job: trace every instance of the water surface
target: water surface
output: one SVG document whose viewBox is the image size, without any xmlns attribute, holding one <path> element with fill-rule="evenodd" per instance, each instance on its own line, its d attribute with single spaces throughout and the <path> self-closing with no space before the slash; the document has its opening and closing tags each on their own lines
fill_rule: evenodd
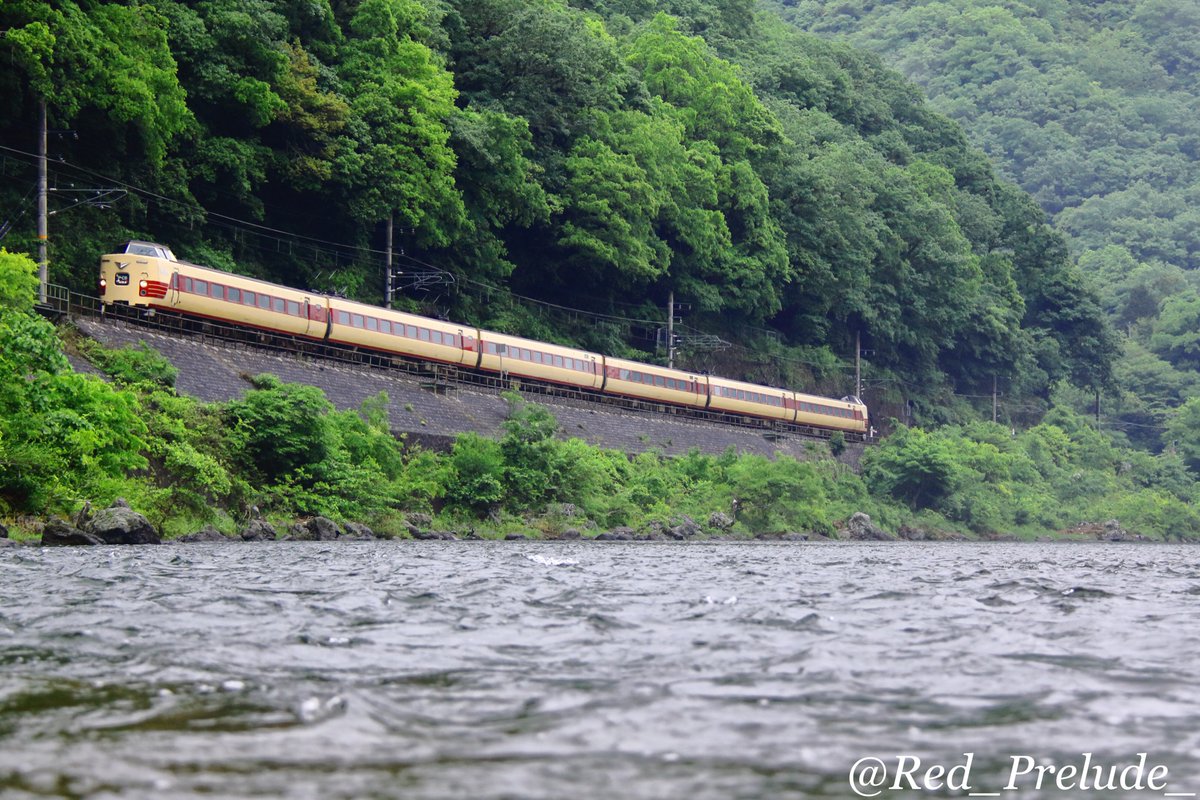
<svg viewBox="0 0 1200 800">
<path fill-rule="evenodd" d="M 7 798 L 658 798 L 717 799 L 853 797 L 847 773 L 860 758 L 909 755 L 951 767 L 972 753 L 971 791 L 1000 791 L 1016 754 L 1059 765 L 1092 759 L 1124 767 L 1141 753 L 1169 770 L 1169 792 L 1200 792 L 1200 575 L 1194 547 L 1160 545 L 981 543 L 641 543 L 339 542 L 0 550 L 0 796 Z M 1062 790 L 1024 784 L 1006 797 L 1062 797 Z M 1146 789 L 1091 796 L 1162 797 L 1165 792 Z M 880 797 L 931 796 L 929 792 L 884 791 Z"/>
</svg>

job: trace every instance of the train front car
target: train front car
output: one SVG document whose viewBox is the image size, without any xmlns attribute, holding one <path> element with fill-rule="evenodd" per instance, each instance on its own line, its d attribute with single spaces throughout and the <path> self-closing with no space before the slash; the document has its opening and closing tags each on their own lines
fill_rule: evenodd
<svg viewBox="0 0 1200 800">
<path fill-rule="evenodd" d="M 324 339 L 328 330 L 328 302 L 325 296 L 178 260 L 168 248 L 153 243 L 133 241 L 126 245 L 125 252 L 102 256 L 99 290 L 102 303 L 108 306 L 116 304 L 166 311 L 223 324 L 251 327 L 270 332 L 301 336 L 312 339 Z"/>
<path fill-rule="evenodd" d="M 738 415 L 746 415 L 791 422 L 794 418 L 794 412 L 789 406 L 794 393 L 790 391 L 722 378 L 713 376 L 709 378 L 709 383 L 711 398 L 708 408 L 713 411 L 720 411 Z"/>
<path fill-rule="evenodd" d="M 166 297 L 177 261 L 170 249 L 154 243 L 130 240 L 119 253 L 108 254 L 101 257 L 98 291 L 103 306 L 116 304 L 146 307 L 159 304 Z"/>
</svg>

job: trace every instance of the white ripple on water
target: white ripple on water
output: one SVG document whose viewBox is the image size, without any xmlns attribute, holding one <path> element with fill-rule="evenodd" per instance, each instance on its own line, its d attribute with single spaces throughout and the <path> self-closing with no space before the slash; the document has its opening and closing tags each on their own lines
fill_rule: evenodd
<svg viewBox="0 0 1200 800">
<path fill-rule="evenodd" d="M 575 566 L 579 564 L 579 560 L 568 558 L 559 558 L 545 555 L 541 553 L 527 553 L 523 556 L 531 562 L 546 566 L 558 567 L 565 566 Z"/>
</svg>

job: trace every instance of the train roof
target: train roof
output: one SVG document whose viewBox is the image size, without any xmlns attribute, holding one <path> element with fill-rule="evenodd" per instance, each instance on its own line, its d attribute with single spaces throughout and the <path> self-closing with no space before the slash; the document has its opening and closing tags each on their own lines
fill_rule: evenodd
<svg viewBox="0 0 1200 800">
<path fill-rule="evenodd" d="M 161 258 L 170 261 L 178 261 L 170 248 L 156 243 L 138 240 L 129 240 L 125 245 L 121 252 L 127 254 Z"/>
</svg>

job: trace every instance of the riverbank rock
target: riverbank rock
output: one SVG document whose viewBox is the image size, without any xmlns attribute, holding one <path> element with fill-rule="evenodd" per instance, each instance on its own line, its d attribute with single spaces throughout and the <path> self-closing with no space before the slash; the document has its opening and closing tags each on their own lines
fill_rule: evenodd
<svg viewBox="0 0 1200 800">
<path fill-rule="evenodd" d="M 339 529 L 337 524 L 331 520 L 322 516 L 318 516 L 295 524 L 292 528 L 291 541 L 335 541 L 339 535 Z"/>
<path fill-rule="evenodd" d="M 679 540 L 695 538 L 703 532 L 701 527 L 697 522 L 687 515 L 680 515 L 678 518 L 672 519 L 672 526 L 667 531 L 672 538 Z"/>
<path fill-rule="evenodd" d="M 109 508 L 98 511 L 86 525 L 84 531 L 97 537 L 107 544 L 160 544 L 162 540 L 158 532 L 143 515 L 132 510 L 126 501 L 119 498 Z"/>
<path fill-rule="evenodd" d="M 1097 536 L 1100 540 L 1114 542 L 1147 541 L 1147 537 L 1127 530 L 1123 528 L 1117 519 L 1110 519 L 1104 523 L 1102 531 Z"/>
<path fill-rule="evenodd" d="M 199 531 L 179 537 L 176 541 L 178 543 L 220 543 L 229 541 L 231 539 L 223 534 L 211 525 L 207 525 Z"/>
<path fill-rule="evenodd" d="M 374 532 L 367 526 L 363 524 L 355 522 L 345 522 L 342 527 L 341 539 L 366 541 L 367 540 L 373 540 L 377 538 Z"/>
<path fill-rule="evenodd" d="M 594 540 L 599 541 L 633 541 L 637 533 L 631 528 L 622 526 L 615 528 L 611 531 L 603 532 L 595 537 Z"/>
<path fill-rule="evenodd" d="M 841 532 L 843 538 L 856 541 L 882 541 L 893 540 L 895 537 L 876 526 L 868 515 L 862 512 L 855 512 L 847 521 Z"/>
<path fill-rule="evenodd" d="M 734 523 L 734 519 L 724 512 L 716 511 L 709 515 L 708 523 L 710 527 L 723 531 L 727 531 L 733 527 Z"/>
<path fill-rule="evenodd" d="M 448 531 L 435 531 L 414 529 L 410 527 L 409 530 L 411 537 L 416 540 L 429 541 L 441 540 L 448 541 L 457 541 L 458 538 L 454 532 Z"/>
<path fill-rule="evenodd" d="M 410 527 L 415 527 L 424 529 L 428 529 L 432 524 L 432 518 L 429 514 L 418 512 L 414 512 L 405 514 L 406 525 Z"/>
<path fill-rule="evenodd" d="M 78 529 L 71 525 L 67 521 L 55 516 L 47 522 L 42 531 L 41 541 L 44 546 L 67 546 L 100 545 L 105 543 L 101 538 Z"/>
<path fill-rule="evenodd" d="M 0 539 L 9 539 L 9 532 L 6 526 L 0 523 Z"/>
<path fill-rule="evenodd" d="M 240 532 L 241 539 L 245 541 L 274 541 L 279 537 L 276 529 L 271 523 L 259 518 L 250 521 Z"/>
</svg>

